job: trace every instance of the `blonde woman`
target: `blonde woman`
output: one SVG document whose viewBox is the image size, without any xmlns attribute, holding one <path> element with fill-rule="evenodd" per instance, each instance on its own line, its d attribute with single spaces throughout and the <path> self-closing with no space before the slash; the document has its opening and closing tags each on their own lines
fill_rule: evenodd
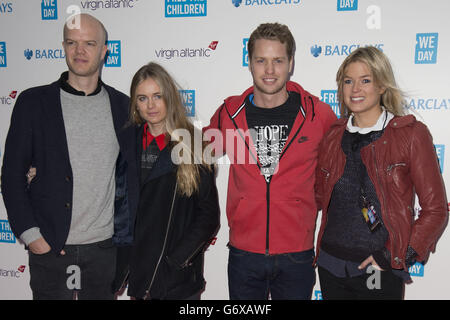
<svg viewBox="0 0 450 320">
<path fill-rule="evenodd" d="M 202 145 L 202 141 L 194 141 L 194 137 L 202 137 L 194 132 L 194 127 L 188 119 L 176 83 L 164 68 L 155 63 L 149 63 L 138 70 L 133 78 L 130 91 L 130 121 L 136 128 L 137 138 L 137 146 L 135 151 L 138 156 L 140 184 L 140 196 L 135 228 L 134 241 L 129 260 L 128 295 L 140 299 L 199 299 L 205 284 L 203 276 L 203 265 L 204 251 L 219 226 L 219 209 L 214 168 L 207 164 L 192 151 L 196 142 Z M 181 139 L 180 131 L 186 133 Z M 182 152 L 173 152 L 176 148 Z"/>
<path fill-rule="evenodd" d="M 341 106 L 342 118 L 335 123 L 321 142 L 316 173 L 316 193 L 318 206 L 322 211 L 322 220 L 317 243 L 317 262 L 323 299 L 403 299 L 404 281 L 409 280 L 408 267 L 416 261 L 424 262 L 435 248 L 438 239 L 445 227 L 448 219 L 446 195 L 432 139 L 427 127 L 412 115 L 406 115 L 403 94 L 397 87 L 389 60 L 382 52 L 373 47 L 358 48 L 346 58 L 337 72 L 338 95 Z M 421 208 L 420 216 L 415 220 L 414 213 L 415 194 L 417 194 Z"/>
</svg>

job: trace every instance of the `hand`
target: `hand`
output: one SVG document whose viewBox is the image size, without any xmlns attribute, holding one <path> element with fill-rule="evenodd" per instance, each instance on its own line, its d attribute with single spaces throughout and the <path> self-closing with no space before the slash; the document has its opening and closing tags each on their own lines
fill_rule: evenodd
<svg viewBox="0 0 450 320">
<path fill-rule="evenodd" d="M 40 238 L 30 243 L 29 246 L 28 246 L 32 253 L 39 255 L 41 255 L 47 253 L 52 249 L 43 237 Z M 61 250 L 60 254 L 63 255 L 65 255 L 65 251 L 63 250 Z"/>
<path fill-rule="evenodd" d="M 27 179 L 27 183 L 30 184 L 32 180 L 36 175 L 36 168 L 32 167 L 31 166 L 27 174 L 26 175 Z"/>
<path fill-rule="evenodd" d="M 52 249 L 43 237 L 40 238 L 30 243 L 29 246 L 28 246 L 32 253 L 40 255 L 40 254 L 44 254 L 49 252 Z"/>
<path fill-rule="evenodd" d="M 385 271 L 377 264 L 372 255 L 371 255 L 361 263 L 358 267 L 359 270 L 364 269 L 370 264 L 377 270 L 381 271 Z"/>
</svg>

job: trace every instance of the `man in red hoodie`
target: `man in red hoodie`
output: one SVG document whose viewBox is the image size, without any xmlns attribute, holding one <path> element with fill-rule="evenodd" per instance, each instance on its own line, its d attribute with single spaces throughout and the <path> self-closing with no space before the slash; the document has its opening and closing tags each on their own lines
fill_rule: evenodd
<svg viewBox="0 0 450 320">
<path fill-rule="evenodd" d="M 253 85 L 240 95 L 228 97 L 211 118 L 210 125 L 204 129 L 206 135 L 213 136 L 216 157 L 226 153 L 231 163 L 229 177 L 227 201 L 227 215 L 229 227 L 229 249 L 228 276 L 230 299 L 296 299 L 310 299 L 315 280 L 313 265 L 314 250 L 313 245 L 317 212 L 314 194 L 314 186 L 318 144 L 336 118 L 330 107 L 306 91 L 298 84 L 288 80 L 292 72 L 295 42 L 287 26 L 276 23 L 262 24 L 252 33 L 248 42 L 249 68 L 253 78 Z"/>
</svg>

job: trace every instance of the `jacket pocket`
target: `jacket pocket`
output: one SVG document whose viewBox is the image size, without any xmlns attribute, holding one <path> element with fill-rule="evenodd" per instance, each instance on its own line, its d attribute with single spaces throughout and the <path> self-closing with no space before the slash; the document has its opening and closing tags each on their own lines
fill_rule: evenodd
<svg viewBox="0 0 450 320">
<path fill-rule="evenodd" d="M 405 180 L 406 182 L 409 177 L 409 170 L 407 164 L 404 162 L 394 162 L 396 163 L 389 164 L 386 168 L 386 173 L 388 181 L 394 185 L 394 186 L 398 187 L 405 184 Z"/>
</svg>

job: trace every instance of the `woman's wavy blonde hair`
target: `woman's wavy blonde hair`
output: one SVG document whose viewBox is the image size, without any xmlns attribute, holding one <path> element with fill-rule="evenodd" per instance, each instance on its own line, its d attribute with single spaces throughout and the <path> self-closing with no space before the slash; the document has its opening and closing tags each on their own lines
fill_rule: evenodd
<svg viewBox="0 0 450 320">
<path fill-rule="evenodd" d="M 337 72 L 336 79 L 338 90 L 338 98 L 340 105 L 340 112 L 343 117 L 348 117 L 351 112 L 344 102 L 343 89 L 345 75 L 347 66 L 354 62 L 361 62 L 367 65 L 371 72 L 376 85 L 385 89 L 384 93 L 381 96 L 380 104 L 385 107 L 388 111 L 397 116 L 401 116 L 406 114 L 406 100 L 403 92 L 398 87 L 394 75 L 392 67 L 386 55 L 377 48 L 372 46 L 361 47 L 352 52 L 343 62 Z"/>
<path fill-rule="evenodd" d="M 141 125 L 146 122 L 139 114 L 137 107 L 136 87 L 143 81 L 149 78 L 153 79 L 159 86 L 161 91 L 162 97 L 167 109 L 167 115 L 165 121 L 166 132 L 170 135 L 171 140 L 168 145 L 171 151 L 177 146 L 181 149 L 180 153 L 172 152 L 172 157 L 180 157 L 174 161 L 178 164 L 177 173 L 178 192 L 183 195 L 190 196 L 198 190 L 200 177 L 199 170 L 200 165 L 208 170 L 212 170 L 211 166 L 205 163 L 202 156 L 206 143 L 202 141 L 195 141 L 195 139 L 202 139 L 202 134 L 200 130 L 195 128 L 186 115 L 186 111 L 181 98 L 178 84 L 162 66 L 154 62 L 150 62 L 139 69 L 134 76 L 131 83 L 130 92 L 130 122 L 135 125 Z M 201 144 L 201 155 L 199 151 L 194 152 L 194 147 L 196 142 Z M 179 129 L 183 129 L 189 134 L 180 136 Z M 184 141 L 187 135 L 190 141 Z M 182 154 L 186 151 L 189 155 Z"/>
</svg>

